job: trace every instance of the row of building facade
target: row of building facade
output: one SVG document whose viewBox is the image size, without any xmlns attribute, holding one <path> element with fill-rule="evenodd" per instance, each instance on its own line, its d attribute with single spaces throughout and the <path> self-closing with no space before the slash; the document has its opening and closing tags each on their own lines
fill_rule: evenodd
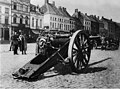
<svg viewBox="0 0 120 89">
<path fill-rule="evenodd" d="M 58 6 L 60 7 L 56 7 L 55 2 L 50 3 L 49 0 L 45 0 L 44 5 L 40 6 L 37 6 L 30 3 L 30 0 L 3 0 L 1 1 L 0 2 L 0 40 L 1 42 L 5 40 L 10 40 L 11 35 L 15 33 L 13 32 L 17 32 L 19 34 L 23 31 L 27 38 L 32 38 L 34 34 L 35 31 L 46 30 L 60 30 L 69 31 L 73 30 L 74 31 L 80 29 L 84 30 L 90 34 L 91 35 L 99 35 L 110 36 L 115 38 L 118 37 L 120 38 L 120 24 L 113 21 L 103 17 L 100 19 L 98 15 L 98 17 L 94 15 L 87 15 L 87 13 L 84 14 L 77 9 L 75 9 L 75 11 L 72 16 L 68 13 L 66 8 L 64 7 Z"/>
</svg>

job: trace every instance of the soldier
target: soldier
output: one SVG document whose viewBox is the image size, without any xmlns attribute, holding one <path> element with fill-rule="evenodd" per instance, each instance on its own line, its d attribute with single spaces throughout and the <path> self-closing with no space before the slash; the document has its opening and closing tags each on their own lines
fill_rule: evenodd
<svg viewBox="0 0 120 89">
<path fill-rule="evenodd" d="M 18 55 L 17 51 L 18 49 L 18 36 L 16 32 L 15 32 L 13 36 L 13 41 L 12 39 L 13 45 L 13 49 L 14 55 Z"/>
<path fill-rule="evenodd" d="M 105 48 L 105 37 L 103 35 L 101 38 L 101 45 L 102 45 L 101 49 L 104 50 Z"/>
<path fill-rule="evenodd" d="M 9 51 L 12 51 L 13 49 L 13 35 L 11 35 L 10 42 L 10 47 Z"/>
<path fill-rule="evenodd" d="M 19 35 L 20 43 L 20 51 L 22 51 L 22 54 L 26 54 L 27 47 L 27 43 L 24 35 L 21 33 L 20 37 Z"/>
</svg>

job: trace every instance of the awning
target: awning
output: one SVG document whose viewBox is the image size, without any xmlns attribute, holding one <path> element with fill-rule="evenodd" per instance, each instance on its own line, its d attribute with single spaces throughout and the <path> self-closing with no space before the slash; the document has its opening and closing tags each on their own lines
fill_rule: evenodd
<svg viewBox="0 0 120 89">
<path fill-rule="evenodd" d="M 102 37 L 99 36 L 89 36 L 90 39 L 98 39 Z"/>
<path fill-rule="evenodd" d="M 35 34 L 39 34 L 39 30 L 33 30 L 31 31 Z"/>
<path fill-rule="evenodd" d="M 41 34 L 39 33 L 44 31 L 44 29 L 32 29 L 32 32 L 35 34 Z"/>
</svg>

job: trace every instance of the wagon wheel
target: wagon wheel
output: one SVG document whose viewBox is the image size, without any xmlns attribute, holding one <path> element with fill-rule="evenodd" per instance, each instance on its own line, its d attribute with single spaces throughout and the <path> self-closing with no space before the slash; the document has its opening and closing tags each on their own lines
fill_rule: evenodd
<svg viewBox="0 0 120 89">
<path fill-rule="evenodd" d="M 68 51 L 68 56 L 70 59 L 70 64 L 72 71 L 78 73 L 87 67 L 90 57 L 91 51 L 90 46 L 90 42 L 88 37 L 85 33 L 80 30 L 76 31 L 73 35 L 70 40 Z"/>
</svg>

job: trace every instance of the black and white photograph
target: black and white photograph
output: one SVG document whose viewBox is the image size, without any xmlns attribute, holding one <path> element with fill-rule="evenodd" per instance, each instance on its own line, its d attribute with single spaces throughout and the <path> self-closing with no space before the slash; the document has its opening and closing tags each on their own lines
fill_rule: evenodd
<svg viewBox="0 0 120 89">
<path fill-rule="evenodd" d="M 120 36 L 120 0 L 0 0 L 0 89 L 56 89 L 60 88 L 61 89 L 120 89 Z"/>
</svg>

